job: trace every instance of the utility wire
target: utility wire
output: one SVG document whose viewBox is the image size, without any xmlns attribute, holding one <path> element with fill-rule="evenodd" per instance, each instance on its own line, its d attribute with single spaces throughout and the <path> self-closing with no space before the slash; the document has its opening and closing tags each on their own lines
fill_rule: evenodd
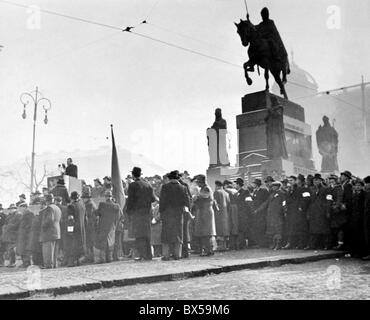
<svg viewBox="0 0 370 320">
<path fill-rule="evenodd" d="M 209 55 L 181 46 L 156 38 L 136 32 L 130 31 L 137 26 L 128 26 L 125 28 L 120 27 L 106 24 L 82 18 L 72 16 L 44 9 L 40 9 L 40 11 L 49 14 L 62 17 L 73 20 L 96 25 L 121 31 L 128 32 L 137 36 L 151 40 L 165 45 L 171 47 L 175 48 L 194 54 L 201 56 L 235 67 L 240 68 L 244 68 L 238 64 L 233 63 L 226 60 Z M 3 3 L 24 8 L 29 8 L 29 6 L 5 0 L 0 0 L 0 3 Z M 311 90 L 315 91 L 315 89 L 295 82 L 289 81 L 293 85 Z M 339 98 L 333 96 L 329 96 L 337 100 L 357 108 L 358 109 L 362 109 L 357 106 Z M 147 24 L 147 20 L 143 20 L 140 24 Z M 159 0 L 154 5 L 152 8 L 153 10 L 157 4 L 158 4 Z M 317 93 L 313 96 L 319 95 Z"/>
</svg>

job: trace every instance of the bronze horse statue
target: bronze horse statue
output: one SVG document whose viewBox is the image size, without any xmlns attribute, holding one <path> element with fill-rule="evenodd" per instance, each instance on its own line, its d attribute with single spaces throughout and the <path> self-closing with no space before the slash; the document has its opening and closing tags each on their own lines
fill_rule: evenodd
<svg viewBox="0 0 370 320">
<path fill-rule="evenodd" d="M 237 32 L 241 39 L 242 45 L 246 47 L 249 45 L 248 52 L 249 60 L 243 65 L 245 73 L 245 77 L 248 85 L 252 85 L 252 79 L 249 77 L 248 72 L 253 72 L 255 65 L 262 67 L 265 70 L 264 75 L 266 82 L 266 90 L 269 91 L 269 73 L 270 71 L 280 88 L 280 92 L 286 100 L 288 97 L 284 85 L 287 81 L 286 76 L 290 73 L 289 64 L 287 57 L 275 57 L 272 52 L 269 41 L 266 39 L 262 38 L 257 28 L 251 23 L 249 19 L 245 20 L 240 19 L 240 23 L 234 23 L 237 28 Z"/>
</svg>

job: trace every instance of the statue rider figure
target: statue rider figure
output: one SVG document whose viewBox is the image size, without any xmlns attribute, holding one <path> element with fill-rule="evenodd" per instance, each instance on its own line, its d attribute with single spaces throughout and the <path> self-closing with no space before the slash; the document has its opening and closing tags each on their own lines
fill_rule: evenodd
<svg viewBox="0 0 370 320">
<path fill-rule="evenodd" d="M 273 20 L 269 19 L 269 9 L 265 7 L 261 10 L 262 22 L 256 26 L 257 31 L 260 33 L 261 37 L 267 40 L 269 44 L 271 51 L 273 57 L 280 62 L 285 63 L 283 62 L 288 61 L 288 55 L 282 40 Z M 287 73 L 289 74 L 290 72 L 289 68 Z"/>
</svg>

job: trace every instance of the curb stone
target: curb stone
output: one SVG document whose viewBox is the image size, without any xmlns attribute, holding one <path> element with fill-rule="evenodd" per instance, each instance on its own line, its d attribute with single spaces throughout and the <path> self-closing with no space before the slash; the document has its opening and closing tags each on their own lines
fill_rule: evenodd
<svg viewBox="0 0 370 320">
<path fill-rule="evenodd" d="M 22 299 L 39 294 L 49 294 L 54 296 L 72 293 L 75 292 L 83 292 L 92 291 L 105 288 L 121 287 L 139 284 L 144 284 L 158 282 L 175 281 L 210 275 L 230 272 L 251 269 L 258 269 L 268 267 L 278 267 L 287 264 L 297 264 L 335 258 L 340 258 L 345 256 L 346 252 L 333 252 L 335 253 L 319 254 L 315 254 L 303 257 L 281 258 L 282 259 L 267 258 L 268 260 L 257 261 L 242 263 L 231 265 L 223 265 L 220 263 L 213 268 L 175 273 L 154 275 L 152 276 L 145 276 L 133 278 L 127 278 L 99 281 L 51 288 L 30 290 L 0 294 L 0 300 L 5 300 Z"/>
</svg>

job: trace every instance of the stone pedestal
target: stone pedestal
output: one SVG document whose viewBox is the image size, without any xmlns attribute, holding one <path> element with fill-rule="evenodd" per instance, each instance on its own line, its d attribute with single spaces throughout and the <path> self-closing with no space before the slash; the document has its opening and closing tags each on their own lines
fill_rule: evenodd
<svg viewBox="0 0 370 320">
<path fill-rule="evenodd" d="M 312 137 L 311 126 L 305 123 L 305 116 L 303 107 L 297 104 L 268 92 L 272 106 L 282 105 L 284 114 L 283 119 L 285 130 L 285 135 L 287 143 L 288 159 L 268 159 L 267 154 L 266 129 L 265 118 L 267 114 L 266 91 L 255 92 L 242 97 L 242 111 L 244 112 L 236 117 L 238 133 L 239 161 L 239 166 L 245 168 L 249 175 L 263 177 L 270 175 L 278 177 L 293 175 L 301 173 L 305 175 L 315 173 L 315 168 L 312 159 Z"/>
</svg>

